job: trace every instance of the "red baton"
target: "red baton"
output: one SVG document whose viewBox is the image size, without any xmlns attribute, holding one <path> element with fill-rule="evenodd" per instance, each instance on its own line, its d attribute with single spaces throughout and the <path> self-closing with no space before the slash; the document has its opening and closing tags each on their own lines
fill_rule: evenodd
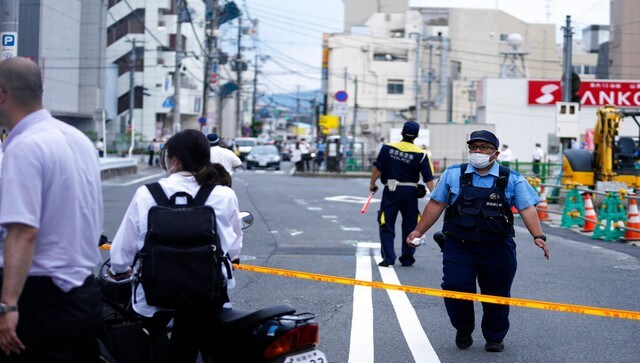
<svg viewBox="0 0 640 363">
<path fill-rule="evenodd" d="M 374 192 L 371 192 L 370 195 L 366 201 L 362 209 L 361 210 L 361 214 L 365 214 L 372 199 L 374 195 Z"/>
</svg>

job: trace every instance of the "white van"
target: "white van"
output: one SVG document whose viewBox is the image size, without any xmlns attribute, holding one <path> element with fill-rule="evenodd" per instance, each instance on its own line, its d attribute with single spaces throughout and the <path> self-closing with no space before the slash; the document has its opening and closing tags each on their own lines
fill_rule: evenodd
<svg viewBox="0 0 640 363">
<path fill-rule="evenodd" d="M 235 139 L 235 147 L 237 151 L 239 154 L 240 159 L 244 161 L 245 157 L 246 157 L 253 147 L 257 145 L 257 139 L 252 137 L 239 137 Z"/>
</svg>

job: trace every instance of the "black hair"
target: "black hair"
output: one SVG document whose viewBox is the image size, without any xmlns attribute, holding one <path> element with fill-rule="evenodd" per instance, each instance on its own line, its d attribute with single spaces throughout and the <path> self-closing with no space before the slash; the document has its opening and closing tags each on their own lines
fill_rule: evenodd
<svg viewBox="0 0 640 363">
<path fill-rule="evenodd" d="M 212 184 L 219 185 L 223 185 L 231 187 L 231 177 L 224 167 L 219 164 L 213 164 L 210 160 L 210 148 L 209 141 L 204 134 L 196 130 L 188 129 L 177 133 L 170 138 L 165 144 L 161 153 L 161 160 L 162 166 L 166 171 L 165 157 L 170 158 L 175 157 L 181 161 L 183 170 L 192 173 L 199 185 Z"/>
<path fill-rule="evenodd" d="M 415 136 L 409 136 L 402 133 L 402 141 L 413 143 L 414 141 L 417 137 Z"/>
</svg>

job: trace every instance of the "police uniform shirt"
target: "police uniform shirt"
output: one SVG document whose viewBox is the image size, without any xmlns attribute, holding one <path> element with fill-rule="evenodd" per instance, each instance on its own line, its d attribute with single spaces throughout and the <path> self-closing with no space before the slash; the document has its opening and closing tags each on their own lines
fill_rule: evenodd
<svg viewBox="0 0 640 363">
<path fill-rule="evenodd" d="M 0 223 L 4 226 L 14 223 L 24 224 L 38 229 L 35 251 L 32 264 L 29 268 L 28 276 L 49 276 L 61 290 L 68 291 L 83 284 L 85 280 L 102 261 L 98 246 L 103 220 L 103 202 L 98 155 L 92 142 L 78 129 L 54 118 L 47 110 L 42 109 L 28 115 L 17 124 L 4 143 L 4 156 L 2 168 L 0 208 Z M 0 243 L 0 261 L 4 246 Z"/>
<path fill-rule="evenodd" d="M 382 172 L 381 177 L 381 183 L 386 184 L 388 179 L 394 179 L 400 182 L 407 182 L 418 183 L 421 175 L 425 183 L 434 179 L 428 157 L 425 151 L 412 143 L 404 141 L 399 142 L 393 143 L 383 145 L 374 164 L 374 166 Z"/>
<path fill-rule="evenodd" d="M 509 178 L 505 192 L 505 196 L 511 205 L 521 210 L 533 205 L 537 205 L 541 200 L 537 194 L 523 176 L 511 169 Z M 452 205 L 460 193 L 460 165 L 453 165 L 446 169 L 440 177 L 438 182 L 430 197 L 435 201 Z M 470 164 L 467 165 L 466 173 L 472 173 L 472 185 L 476 187 L 485 188 L 489 188 L 493 186 L 494 181 L 499 175 L 499 164 L 495 161 L 488 172 L 484 175 L 480 175 L 474 167 Z"/>
<path fill-rule="evenodd" d="M 138 188 L 126 212 L 122 222 L 113 240 L 110 251 L 111 264 L 113 273 L 121 273 L 126 271 L 132 263 L 137 252 L 142 249 L 147 231 L 148 213 L 150 208 L 157 204 L 146 186 Z M 237 257 L 242 247 L 243 237 L 239 216 L 239 209 L 237 197 L 234 191 L 229 187 L 218 185 L 213 190 L 204 205 L 213 207 L 216 217 L 217 231 L 220 237 L 220 244 L 223 251 L 229 255 L 231 259 Z M 182 190 L 194 197 L 200 188 L 192 173 L 178 172 L 158 181 L 165 193 L 169 197 Z M 138 313 L 144 316 L 151 317 L 156 311 L 165 310 L 147 304 L 142 285 L 139 283 L 135 291 L 136 301 L 133 305 L 133 309 Z M 222 268 L 222 272 L 227 278 L 227 286 L 230 290 L 236 285 L 232 276 L 226 276 L 226 269 Z"/>
</svg>

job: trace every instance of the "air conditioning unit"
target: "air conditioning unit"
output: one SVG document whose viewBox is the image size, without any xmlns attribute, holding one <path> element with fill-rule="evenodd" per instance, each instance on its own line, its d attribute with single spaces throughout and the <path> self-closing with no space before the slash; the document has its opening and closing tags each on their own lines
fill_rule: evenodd
<svg viewBox="0 0 640 363">
<path fill-rule="evenodd" d="M 371 133 L 371 129 L 370 124 L 366 123 L 364 123 L 360 125 L 361 127 L 361 131 L 364 135 L 365 134 Z"/>
</svg>

